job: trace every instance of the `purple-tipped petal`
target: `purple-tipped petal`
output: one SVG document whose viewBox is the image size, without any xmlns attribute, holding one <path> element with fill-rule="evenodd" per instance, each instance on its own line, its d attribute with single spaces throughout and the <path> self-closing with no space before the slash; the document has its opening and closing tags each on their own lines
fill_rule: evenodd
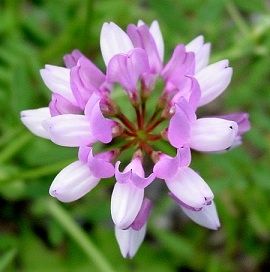
<svg viewBox="0 0 270 272">
<path fill-rule="evenodd" d="M 83 196 L 95 187 L 98 183 L 100 179 L 93 176 L 88 166 L 80 161 L 75 161 L 63 169 L 55 178 L 53 182 L 50 187 L 49 193 L 52 196 L 63 202 L 71 202 L 77 200 Z"/>
<path fill-rule="evenodd" d="M 72 68 L 70 78 L 71 76 L 71 88 L 74 95 L 79 105 L 83 110 L 93 92 L 98 92 L 101 86 L 105 81 L 105 76 L 90 60 L 83 56 L 78 61 L 77 65 Z"/>
<path fill-rule="evenodd" d="M 48 133 L 44 128 L 42 125 L 43 121 L 51 117 L 50 111 L 48 107 L 44 107 L 44 108 L 25 110 L 20 113 L 20 117 L 23 124 L 34 134 L 40 137 L 44 138 L 49 139 L 50 137 Z"/>
<path fill-rule="evenodd" d="M 139 48 L 135 48 L 127 54 L 120 54 L 113 57 L 110 61 L 108 65 L 107 74 L 107 78 L 109 82 L 114 83 L 118 83 L 122 85 L 129 94 L 133 94 L 137 92 L 137 83 L 140 78 L 142 78 L 143 74 L 148 73 L 150 68 L 149 67 L 148 59 L 146 54 L 144 50 Z"/>
<path fill-rule="evenodd" d="M 74 50 L 69 54 L 64 55 L 63 59 L 66 67 L 69 68 L 71 68 L 77 65 L 77 63 L 80 57 L 85 56 L 77 49 Z"/>
<path fill-rule="evenodd" d="M 76 105 L 76 101 L 71 90 L 70 83 L 70 69 L 62 67 L 50 65 L 45 65 L 45 69 L 41 69 L 40 72 L 42 78 L 46 86 L 54 93 L 56 93 L 62 96 L 72 103 L 72 104 Z"/>
<path fill-rule="evenodd" d="M 220 227 L 220 223 L 216 209 L 214 202 L 212 201 L 210 205 L 207 205 L 203 207 L 200 211 L 197 211 L 191 210 L 185 207 L 181 206 L 182 209 L 185 214 L 196 223 L 201 226 L 205 227 L 209 229 L 216 230 Z"/>
<path fill-rule="evenodd" d="M 146 224 L 138 231 L 137 231 L 131 228 L 131 227 L 127 229 L 122 229 L 115 226 L 115 233 L 116 237 L 121 253 L 124 258 L 133 258 L 138 250 L 144 239 L 146 231 Z"/>
<path fill-rule="evenodd" d="M 127 29 L 127 32 L 135 48 L 141 48 L 145 50 L 147 54 L 149 62 L 151 72 L 155 74 L 159 73 L 162 67 L 161 59 L 160 58 L 156 43 L 153 36 L 151 34 L 148 27 L 144 24 L 143 24 L 139 26 L 140 27 L 133 25 L 129 25 Z"/>
<path fill-rule="evenodd" d="M 165 180 L 168 187 L 174 196 L 186 205 L 195 209 L 200 209 L 210 201 L 214 198 L 213 194 L 210 188 L 200 176 L 194 171 L 188 167 L 182 167 L 184 168 L 179 168 L 177 174 L 172 177 L 171 179 Z"/>
<path fill-rule="evenodd" d="M 151 212 L 152 207 L 152 203 L 149 199 L 145 198 L 143 201 L 141 208 L 133 223 L 132 223 L 130 227 L 134 230 L 138 231 L 146 224 L 148 219 Z"/>
<path fill-rule="evenodd" d="M 244 112 L 240 112 L 238 113 L 231 113 L 231 114 L 216 116 L 219 118 L 220 118 L 233 121 L 237 123 L 238 127 L 238 135 L 240 135 L 240 136 L 249 131 L 251 126 L 250 127 L 249 114 Z"/>
<path fill-rule="evenodd" d="M 130 39 L 126 33 L 118 26 L 115 23 L 111 22 L 109 23 L 104 23 L 102 27 L 100 38 L 100 43 L 101 51 L 104 61 L 106 65 L 107 66 L 112 57 L 113 57 L 118 54 L 125 53 L 129 52 L 132 48 L 133 50 L 133 45 Z"/>
<path fill-rule="evenodd" d="M 138 214 L 142 204 L 144 195 L 144 189 L 140 189 L 131 182 L 121 183 L 117 181 L 112 192 L 111 205 L 111 213 L 113 221 L 118 228 L 125 229 L 129 227 L 133 222 Z"/>
<path fill-rule="evenodd" d="M 62 146 L 75 147 L 84 145 L 88 145 L 96 141 L 95 140 L 91 132 L 91 128 L 88 119 L 84 115 L 68 114 L 60 115 L 45 120 L 42 124 L 45 129 L 48 133 L 52 141 L 57 144 Z"/>
<path fill-rule="evenodd" d="M 80 146 L 79 149 L 78 153 L 78 157 L 79 161 L 80 161 L 86 164 L 88 162 L 88 158 L 89 154 L 92 149 L 92 147 L 88 146 Z"/>
<path fill-rule="evenodd" d="M 119 166 L 121 162 L 119 161 L 117 161 L 115 165 L 115 177 L 117 181 L 117 182 L 122 183 L 127 183 L 130 179 L 132 173 L 131 170 L 125 170 L 122 172 L 120 172 L 119 167 Z"/>
<path fill-rule="evenodd" d="M 95 154 L 97 155 L 93 156 L 92 149 L 89 153 L 88 160 L 88 165 L 93 175 L 98 178 L 108 178 L 113 176 L 115 171 L 114 170 L 114 166 L 107 160 L 103 158 L 102 158 L 104 154 Z M 109 151 L 107 152 L 102 152 L 105 153 L 112 153 Z"/>
<path fill-rule="evenodd" d="M 200 101 L 199 106 L 202 106 L 212 101 L 216 98 L 226 89 L 230 82 L 231 81 L 232 73 L 233 72 L 231 67 L 229 67 L 229 64 L 227 60 L 223 60 L 210 65 L 209 65 L 196 74 L 195 76 L 199 83 L 201 90 L 201 97 Z"/>
<path fill-rule="evenodd" d="M 79 114 L 82 112 L 80 108 L 77 106 L 73 104 L 68 100 L 62 96 L 58 94 L 54 93 L 53 95 L 52 93 L 52 99 L 49 105 L 50 112 L 52 116 L 55 116 L 65 114 Z"/>
<path fill-rule="evenodd" d="M 221 151 L 231 147 L 237 135 L 238 131 L 238 127 L 236 122 L 230 121 L 224 119 L 218 118 L 201 118 L 192 123 L 190 135 L 190 147 L 196 150 L 206 152 Z"/>
</svg>

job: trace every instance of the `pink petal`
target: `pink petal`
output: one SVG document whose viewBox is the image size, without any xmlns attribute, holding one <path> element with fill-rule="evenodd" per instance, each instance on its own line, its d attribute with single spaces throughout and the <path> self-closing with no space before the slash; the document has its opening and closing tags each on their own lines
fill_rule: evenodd
<svg viewBox="0 0 270 272">
<path fill-rule="evenodd" d="M 148 219 L 151 212 L 152 206 L 152 202 L 147 198 L 146 197 L 143 201 L 142 205 L 139 212 L 134 221 L 131 225 L 131 228 L 138 231 L 146 224 Z"/>
<path fill-rule="evenodd" d="M 58 94 L 54 93 L 53 95 L 52 93 L 52 99 L 49 105 L 50 112 L 52 116 L 55 116 L 63 114 L 79 114 L 81 113 L 81 109 L 77 106 L 73 104 L 68 100 L 62 96 Z"/>
<path fill-rule="evenodd" d="M 128 92 L 132 94 L 137 92 L 137 84 L 139 79 L 142 78 L 143 74 L 149 72 L 149 65 L 147 56 L 144 50 L 139 48 L 135 48 L 127 54 L 123 55 L 124 54 L 114 56 L 110 61 L 108 65 L 107 74 L 107 78 L 109 82 L 121 84 L 126 90 Z"/>
<path fill-rule="evenodd" d="M 64 62 L 67 68 L 71 68 L 77 65 L 77 63 L 80 57 L 85 56 L 77 49 L 74 50 L 69 54 L 64 55 L 63 60 L 64 58 Z"/>
<path fill-rule="evenodd" d="M 108 161 L 102 158 L 102 155 L 98 156 L 100 154 L 93 156 L 92 149 L 89 153 L 88 159 L 88 163 L 87 163 L 93 175 L 94 176 L 98 178 L 108 178 L 113 176 L 115 171 L 114 170 L 114 166 Z M 109 152 L 103 152 L 106 153 L 111 153 Z"/>
<path fill-rule="evenodd" d="M 175 105 L 175 113 L 171 118 L 169 123 L 168 132 L 168 138 L 170 142 L 174 147 L 179 148 L 183 146 L 189 141 L 190 133 L 190 127 L 192 120 L 194 116 L 191 111 L 187 105 L 187 103 L 183 102 L 185 100 L 181 100 L 181 103 Z"/>
<path fill-rule="evenodd" d="M 127 29 L 127 32 L 135 48 L 141 48 L 145 50 L 147 54 L 149 62 L 151 72 L 154 73 L 159 73 L 162 67 L 161 58 L 160 60 L 159 53 L 157 47 L 157 45 L 153 37 L 150 32 L 148 27 L 145 24 L 138 27 L 134 25 L 129 25 Z"/>
<path fill-rule="evenodd" d="M 105 76 L 91 61 L 84 57 L 81 57 L 78 61 L 77 65 L 71 69 L 71 86 L 73 94 L 81 108 L 84 109 L 86 104 L 93 92 L 99 92 L 99 89 L 105 80 Z"/>
</svg>

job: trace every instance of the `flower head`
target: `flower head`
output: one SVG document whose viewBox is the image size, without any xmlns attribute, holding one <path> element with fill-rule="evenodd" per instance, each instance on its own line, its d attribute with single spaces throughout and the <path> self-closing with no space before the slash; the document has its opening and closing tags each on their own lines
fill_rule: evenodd
<svg viewBox="0 0 270 272">
<path fill-rule="evenodd" d="M 56 176 L 49 191 L 52 196 L 63 202 L 69 202 L 79 199 L 95 187 L 101 179 L 116 176 L 111 199 L 111 212 L 117 239 L 122 255 L 129 258 L 134 256 L 145 236 L 147 222 L 152 204 L 146 197 L 146 188 L 153 182 L 165 181 L 170 196 L 181 208 L 185 214 L 198 224 L 211 229 L 217 229 L 220 225 L 214 201 L 214 194 L 202 177 L 191 168 L 191 149 L 202 152 L 222 152 L 240 144 L 244 133 L 250 129 L 247 113 L 237 113 L 207 117 L 198 116 L 197 109 L 218 97 L 227 87 L 231 80 L 232 70 L 227 59 L 209 65 L 210 44 L 204 42 L 203 36 L 199 36 L 186 45 L 182 44 L 177 45 L 168 61 L 164 62 L 164 43 L 158 22 L 154 21 L 150 27 L 140 20 L 137 25 L 129 25 L 126 32 L 112 22 L 103 24 L 100 40 L 101 51 L 107 70 L 102 71 L 77 49 L 64 56 L 65 67 L 47 65 L 40 71 L 43 81 L 53 94 L 48 107 L 34 110 L 26 110 L 21 113 L 21 120 L 29 130 L 38 136 L 49 139 L 59 145 L 78 148 L 78 159 L 66 167 Z M 132 119 L 132 115 L 122 110 L 114 94 L 119 87 L 123 95 L 127 97 L 136 117 Z M 136 150 L 126 165 L 122 169 L 121 154 L 128 149 Z M 168 154 L 158 149 L 161 142 L 166 142 L 174 152 Z M 97 154 L 95 147 L 99 142 L 105 149 Z M 148 102 L 151 95 L 158 97 L 155 104 Z M 150 163 L 145 164 L 147 158 L 152 160 L 152 169 Z"/>
</svg>

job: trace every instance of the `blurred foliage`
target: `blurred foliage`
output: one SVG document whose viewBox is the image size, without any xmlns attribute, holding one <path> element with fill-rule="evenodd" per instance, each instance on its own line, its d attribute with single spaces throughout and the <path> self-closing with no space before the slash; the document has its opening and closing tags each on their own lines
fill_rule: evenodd
<svg viewBox="0 0 270 272">
<path fill-rule="evenodd" d="M 191 0 L 133 0 L 67 1 L 38 0 L 34 1 L 2 0 L 0 6 L 0 198 L 1 207 L 0 228 L 0 271 L 99 271 L 93 263 L 99 261 L 91 256 L 90 241 L 95 244 L 114 271 L 219 271 L 270 271 L 270 181 L 269 176 L 270 142 L 270 3 L 266 0 L 241 1 Z M 224 95 L 202 110 L 201 114 L 220 114 L 235 111 L 249 111 L 253 129 L 247 134 L 241 147 L 225 154 L 194 154 L 192 165 L 207 180 L 214 192 L 222 226 L 219 231 L 213 232 L 201 228 L 187 219 L 167 196 L 165 186 L 158 185 L 152 189 L 151 193 L 156 202 L 145 241 L 134 260 L 123 260 L 115 240 L 110 217 L 110 192 L 113 184 L 113 180 L 105 180 L 94 190 L 81 200 L 71 204 L 57 204 L 48 197 L 48 188 L 55 174 L 76 157 L 76 151 L 56 146 L 45 140 L 30 135 L 20 123 L 19 112 L 24 109 L 41 107 L 48 103 L 49 92 L 40 79 L 39 70 L 46 63 L 62 65 L 62 55 L 77 47 L 104 69 L 99 48 L 99 32 L 104 21 L 113 21 L 124 27 L 141 19 L 149 23 L 154 19 L 158 19 L 164 35 L 167 59 L 176 43 L 187 42 L 199 34 L 205 35 L 207 41 L 212 41 L 212 61 L 229 58 L 235 71 L 232 83 Z"/>
</svg>

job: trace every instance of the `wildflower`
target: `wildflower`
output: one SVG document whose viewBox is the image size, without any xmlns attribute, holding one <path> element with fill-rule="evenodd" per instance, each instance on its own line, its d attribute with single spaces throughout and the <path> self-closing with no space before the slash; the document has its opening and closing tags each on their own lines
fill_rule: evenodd
<svg viewBox="0 0 270 272">
<path fill-rule="evenodd" d="M 48 107 L 34 110 L 26 110 L 21 113 L 21 120 L 29 130 L 38 136 L 49 139 L 58 145 L 78 148 L 78 159 L 62 170 L 55 178 L 50 188 L 50 194 L 61 201 L 70 202 L 80 198 L 97 186 L 101 179 L 116 176 L 111 199 L 111 213 L 115 228 L 115 233 L 122 255 L 127 258 L 133 258 L 144 238 L 152 203 L 146 196 L 145 188 L 158 179 L 164 180 L 168 188 L 170 196 L 180 207 L 184 213 L 199 225 L 212 229 L 218 229 L 220 225 L 214 201 L 214 194 L 202 177 L 191 168 L 191 149 L 202 152 L 222 152 L 240 144 L 244 134 L 250 127 L 247 113 L 238 113 L 209 117 L 198 117 L 196 113 L 198 108 L 214 100 L 226 89 L 231 80 L 232 70 L 227 59 L 209 65 L 210 43 L 205 43 L 203 37 L 199 36 L 186 45 L 177 45 L 170 59 L 164 63 L 164 47 L 163 38 L 157 21 L 153 22 L 150 27 L 140 20 L 137 25 L 128 25 L 126 33 L 114 23 L 106 23 L 102 26 L 100 41 L 101 51 L 106 67 L 104 73 L 78 50 L 64 56 L 65 68 L 47 64 L 40 72 L 44 82 L 53 94 Z M 129 100 L 136 116 L 136 120 L 131 119 L 129 112 L 123 112 L 113 96 L 119 86 Z M 122 171 L 121 157 L 122 153 L 131 148 L 136 151 Z M 150 97 L 160 91 L 159 81 L 164 84 L 154 109 L 148 102 Z M 159 150 L 160 142 L 167 142 L 176 155 Z M 151 159 L 153 163 L 152 171 L 146 171 L 145 158 Z M 96 143 L 102 144 L 104 151 L 99 153 L 94 152 Z"/>
</svg>

